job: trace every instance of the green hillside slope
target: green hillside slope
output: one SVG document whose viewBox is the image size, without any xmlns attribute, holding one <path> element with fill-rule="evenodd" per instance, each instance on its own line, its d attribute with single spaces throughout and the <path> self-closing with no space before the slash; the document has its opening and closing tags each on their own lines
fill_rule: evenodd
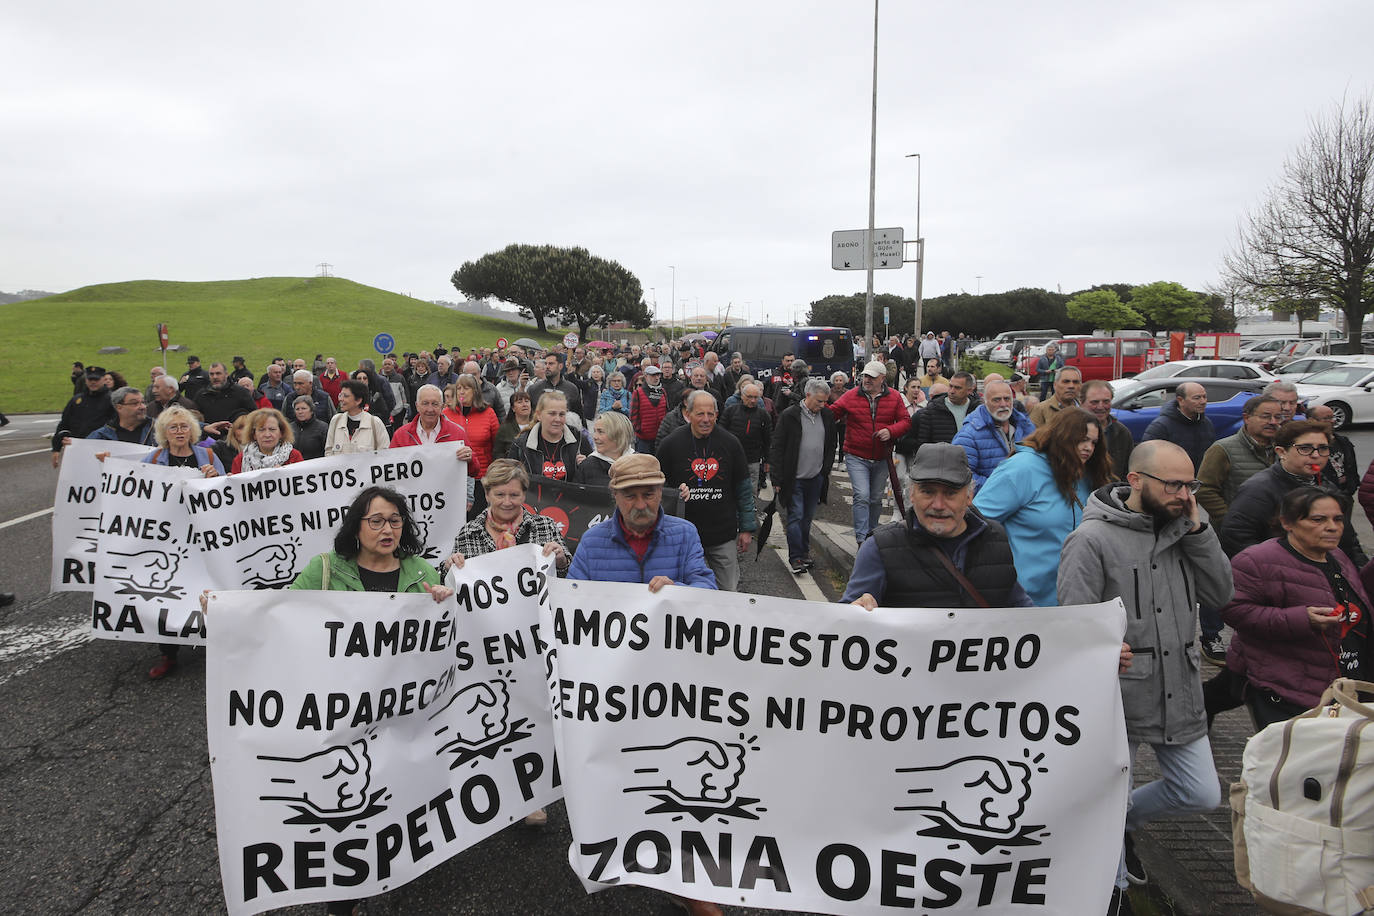
<svg viewBox="0 0 1374 916">
<path fill-rule="evenodd" d="M 186 352 L 198 354 L 205 365 L 243 355 L 249 368 L 259 375 L 275 355 L 312 360 L 316 352 L 337 358 L 341 367 L 354 368 L 360 358 L 377 356 L 371 342 L 380 331 L 393 335 L 397 351 L 430 349 L 441 342 L 447 347 L 492 346 L 499 337 L 545 339 L 526 325 L 474 316 L 340 278 L 262 278 L 207 282 L 138 281 L 90 286 L 50 297 L 0 306 L 0 410 L 10 413 L 60 410 L 72 392 L 67 377 L 73 360 L 121 371 L 131 383 L 147 386 L 149 367 L 160 363 L 155 326 L 168 323 L 172 345 L 185 344 L 190 350 L 168 352 L 168 372 L 184 373 Z M 100 355 L 100 347 L 125 346 L 129 353 Z"/>
</svg>

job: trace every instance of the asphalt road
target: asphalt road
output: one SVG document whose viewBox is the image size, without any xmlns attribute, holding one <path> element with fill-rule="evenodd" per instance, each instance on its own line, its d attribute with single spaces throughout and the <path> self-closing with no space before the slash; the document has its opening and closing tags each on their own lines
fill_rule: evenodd
<svg viewBox="0 0 1374 916">
<path fill-rule="evenodd" d="M 158 653 L 153 645 L 88 639 L 90 597 L 82 593 L 48 593 L 54 481 L 47 440 L 57 421 L 54 417 L 17 417 L 0 432 L 0 590 L 17 592 L 18 604 L 0 612 L 0 897 L 0 911 L 32 914 L 223 913 L 205 725 L 203 652 L 185 650 L 176 675 L 154 683 L 145 674 Z M 368 901 L 367 913 L 463 913 L 520 916 L 579 914 L 679 914 L 662 894 L 627 886 L 587 895 L 566 862 L 571 837 L 561 802 L 551 808 L 549 825 L 541 831 L 510 827 L 396 891 Z M 833 579 L 824 572 L 796 580 L 771 548 L 744 570 L 744 591 L 834 601 Z M 320 913 L 322 905 L 281 912 Z M 780 525 L 771 542 L 782 544 Z M 763 913 L 732 907 L 730 913 Z"/>
</svg>

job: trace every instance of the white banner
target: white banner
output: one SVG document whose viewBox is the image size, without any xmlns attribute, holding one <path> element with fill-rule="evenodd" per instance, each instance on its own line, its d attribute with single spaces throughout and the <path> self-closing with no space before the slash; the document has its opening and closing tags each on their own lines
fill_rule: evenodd
<svg viewBox="0 0 1374 916">
<path fill-rule="evenodd" d="M 449 579 L 458 592 L 441 605 L 424 595 L 330 592 L 324 602 L 320 593 L 287 590 L 215 592 L 211 600 L 206 692 L 207 719 L 223 885 L 230 914 L 249 914 L 294 904 L 368 897 L 401 886 L 480 840 L 558 798 L 545 671 L 538 631 L 538 608 L 547 601 L 553 562 L 530 545 L 471 559 Z"/>
<path fill-rule="evenodd" d="M 77 439 L 64 449 L 54 498 L 52 533 L 51 591 L 93 591 L 100 516 L 100 489 L 102 465 L 94 456 L 101 451 L 116 457 L 126 457 L 137 460 L 152 451 L 153 447 L 116 441 Z"/>
<path fill-rule="evenodd" d="M 639 884 L 726 904 L 839 914 L 977 910 L 983 913 L 1101 914 L 1107 907 L 1121 847 L 1128 783 L 1123 717 L 1116 668 L 1125 619 L 1120 601 L 1096 606 L 998 610 L 881 609 L 870 614 L 854 607 L 670 587 L 652 596 L 643 585 L 555 581 L 543 629 L 554 636 L 551 680 L 556 738 L 573 838 L 569 861 L 585 882 Z"/>
<path fill-rule="evenodd" d="M 350 503 L 367 485 L 387 486 L 405 496 L 419 527 L 425 559 L 436 565 L 449 554 L 466 514 L 466 464 L 453 458 L 453 448 L 440 444 L 314 459 L 280 468 L 206 479 L 190 470 L 147 465 L 135 475 L 128 462 L 106 462 L 100 505 L 102 522 L 93 608 L 94 637 L 165 643 L 202 643 L 205 635 L 197 598 L 202 589 L 274 589 L 290 584 L 312 556 L 332 548 L 334 535 Z"/>
</svg>

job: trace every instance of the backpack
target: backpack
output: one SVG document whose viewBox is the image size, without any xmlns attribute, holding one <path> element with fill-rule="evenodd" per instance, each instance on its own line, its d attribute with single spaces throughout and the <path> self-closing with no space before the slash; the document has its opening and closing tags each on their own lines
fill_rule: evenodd
<svg viewBox="0 0 1374 916">
<path fill-rule="evenodd" d="M 1341 678 L 1326 690 L 1318 707 L 1289 720 L 1270 725 L 1247 741 L 1241 778 L 1230 790 L 1236 881 L 1252 893 L 1262 909 L 1270 913 L 1351 916 L 1374 908 L 1374 726 L 1374 709 L 1360 702 L 1360 693 L 1374 693 L 1374 684 Z"/>
</svg>

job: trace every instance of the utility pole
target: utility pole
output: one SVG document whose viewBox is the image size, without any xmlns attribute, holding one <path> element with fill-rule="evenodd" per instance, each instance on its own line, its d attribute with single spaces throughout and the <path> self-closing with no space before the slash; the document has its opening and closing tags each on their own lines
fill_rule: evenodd
<svg viewBox="0 0 1374 916">
<path fill-rule="evenodd" d="M 870 162 L 870 181 L 867 231 L 864 237 L 864 254 L 867 279 L 865 307 L 865 353 L 871 349 L 873 337 L 874 275 L 873 241 L 875 225 L 877 91 L 878 67 L 877 59 L 878 49 L 878 24 L 879 0 L 874 0 L 873 76 L 872 81 Z"/>
<path fill-rule="evenodd" d="M 924 241 L 921 231 L 921 153 L 908 154 L 906 158 L 915 158 L 918 170 L 917 183 L 916 214 L 916 287 L 914 305 L 914 333 L 918 340 L 922 334 L 923 279 L 924 261 Z"/>
<path fill-rule="evenodd" d="M 318 277 L 327 278 L 332 276 L 331 269 L 333 265 L 326 262 L 322 262 L 316 265 L 319 270 Z"/>
<path fill-rule="evenodd" d="M 672 272 L 671 297 L 670 300 L 670 330 L 668 340 L 672 340 L 675 327 L 676 304 L 675 287 L 675 282 L 676 270 L 675 265 L 669 265 Z"/>
</svg>

